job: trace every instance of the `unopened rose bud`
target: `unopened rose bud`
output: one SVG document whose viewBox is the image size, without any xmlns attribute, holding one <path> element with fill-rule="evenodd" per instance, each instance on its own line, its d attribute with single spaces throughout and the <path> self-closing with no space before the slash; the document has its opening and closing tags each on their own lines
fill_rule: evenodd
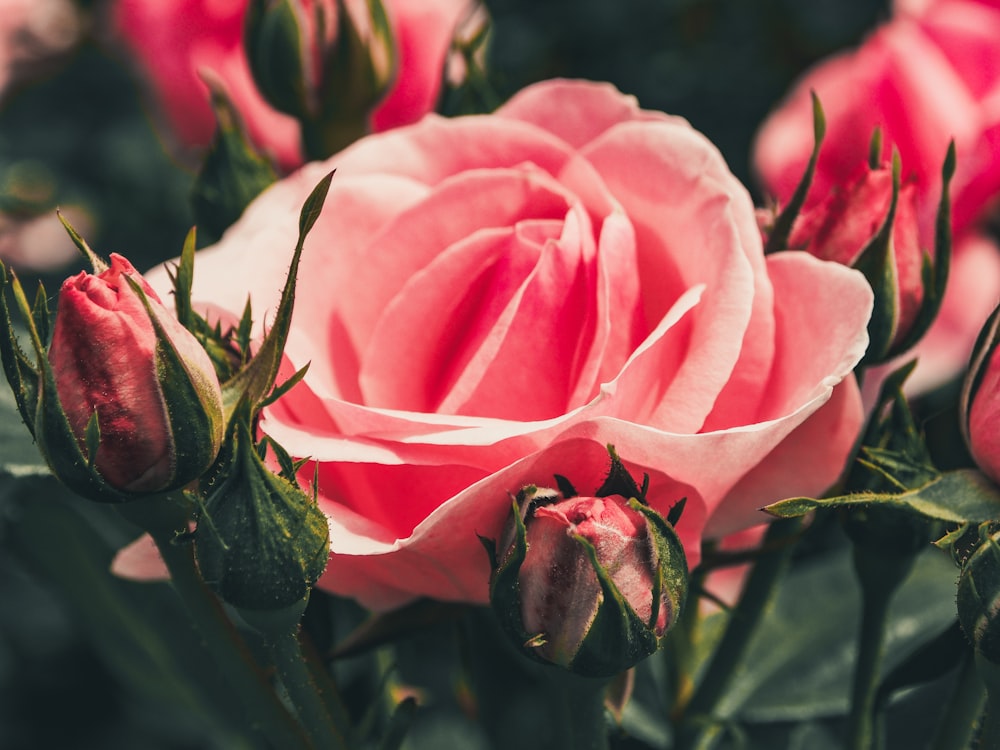
<svg viewBox="0 0 1000 750">
<path fill-rule="evenodd" d="M 392 32 L 381 0 L 252 0 L 246 19 L 245 32 L 248 56 L 256 84 L 269 103 L 278 110 L 296 117 L 302 125 L 306 151 L 314 158 L 326 157 L 365 133 L 370 114 L 388 90 L 395 73 L 396 55 Z"/>
<path fill-rule="evenodd" d="M 220 474 L 209 487 L 203 515 L 196 532 L 195 549 L 202 576 L 223 600 L 235 607 L 252 612 L 272 612 L 290 608 L 297 611 L 326 567 L 329 554 L 329 530 L 326 518 L 314 499 L 298 487 L 292 479 L 273 473 L 264 463 L 245 423 L 236 429 L 224 448 Z"/>
<path fill-rule="evenodd" d="M 180 488 L 205 472 L 218 454 L 224 428 L 221 389 L 210 360 L 196 339 L 167 312 L 155 293 L 125 258 L 112 254 L 110 268 L 94 256 L 95 273 L 82 272 L 63 282 L 49 350 L 43 348 L 48 314 L 36 306 L 31 316 L 23 303 L 38 361 L 32 365 L 18 350 L 9 330 L 3 348 L 5 371 L 17 397 L 19 409 L 54 473 L 71 488 L 90 499 L 113 501 Z M 15 297 L 24 298 L 15 279 Z"/>
<path fill-rule="evenodd" d="M 889 321 L 890 330 L 886 332 L 887 352 L 896 350 L 908 336 L 917 318 L 924 296 L 922 272 L 924 256 L 918 234 L 916 186 L 911 181 L 898 186 L 891 165 L 882 164 L 874 168 L 867 164 L 850 182 L 831 191 L 824 199 L 802 212 L 793 227 L 788 243 L 791 248 L 804 249 L 820 259 L 833 261 L 868 272 L 870 266 L 878 266 L 879 279 L 868 278 L 876 292 L 876 305 Z M 884 253 L 888 268 L 883 269 L 879 261 L 866 256 Z M 883 234 L 883 224 L 891 221 L 891 229 Z"/>
<path fill-rule="evenodd" d="M 528 487 L 519 492 L 503 548 L 489 548 L 495 568 L 491 581 L 491 602 L 503 626 L 529 656 L 592 677 L 609 677 L 629 668 L 656 651 L 666 631 L 677 620 L 686 595 L 687 571 L 683 548 L 671 524 L 637 498 L 615 494 L 598 497 L 566 497 L 554 490 Z"/>
</svg>

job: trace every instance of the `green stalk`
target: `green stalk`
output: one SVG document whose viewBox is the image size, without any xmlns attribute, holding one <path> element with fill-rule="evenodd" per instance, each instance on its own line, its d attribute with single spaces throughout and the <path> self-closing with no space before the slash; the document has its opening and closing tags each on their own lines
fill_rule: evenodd
<svg viewBox="0 0 1000 750">
<path fill-rule="evenodd" d="M 986 703 L 986 692 L 975 666 L 974 653 L 970 650 L 967 656 L 962 662 L 956 684 L 947 709 L 938 726 L 935 737 L 930 746 L 930 750 L 966 750 L 970 747 L 979 720 L 983 713 Z"/>
<path fill-rule="evenodd" d="M 334 720 L 327 707 L 326 699 L 318 688 L 308 664 L 304 657 L 298 638 L 297 621 L 294 627 L 277 629 L 264 633 L 279 676 L 299 716 L 301 722 L 317 747 L 326 750 L 349 750 L 348 731 L 344 731 Z"/>
<path fill-rule="evenodd" d="M 581 677 L 562 671 L 554 681 L 552 693 L 558 714 L 558 725 L 564 729 L 558 747 L 567 750 L 608 750 L 609 746 L 607 722 L 605 718 L 604 696 L 607 685 L 607 680 Z"/>
<path fill-rule="evenodd" d="M 743 662 L 750 642 L 776 593 L 776 585 L 787 567 L 794 545 L 786 542 L 801 528 L 801 518 L 776 520 L 769 527 L 762 544 L 763 550 L 752 567 L 739 601 L 732 613 L 722 637 L 701 680 L 685 710 L 680 733 L 681 741 L 679 746 L 709 750 L 723 734 L 721 720 L 728 718 L 715 716 L 719 704 L 732 680 L 746 668 Z"/>
<path fill-rule="evenodd" d="M 186 531 L 186 516 L 174 497 L 154 497 L 118 506 L 123 515 L 146 530 L 152 537 L 171 576 L 171 584 L 180 596 L 207 648 L 224 674 L 231 689 L 239 696 L 252 726 L 262 732 L 273 746 L 284 749 L 312 747 L 302 730 L 282 704 L 266 676 L 258 666 L 240 634 L 226 615 L 218 600 L 205 584 L 197 569 L 192 545 L 175 543 L 178 531 Z"/>
<path fill-rule="evenodd" d="M 858 651 L 852 689 L 851 710 L 848 719 L 848 747 L 852 750 L 874 750 L 883 746 L 883 731 L 876 707 L 876 699 L 884 654 L 886 627 L 891 599 L 912 568 L 916 556 L 885 554 L 869 545 L 854 544 L 854 564 L 862 594 L 862 617 L 859 634 Z"/>
</svg>

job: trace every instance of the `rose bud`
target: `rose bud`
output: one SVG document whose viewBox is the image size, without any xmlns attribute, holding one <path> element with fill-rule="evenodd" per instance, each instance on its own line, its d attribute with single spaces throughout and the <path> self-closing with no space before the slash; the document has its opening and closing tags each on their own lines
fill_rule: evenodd
<svg viewBox="0 0 1000 750">
<path fill-rule="evenodd" d="M 298 119 L 302 125 L 304 146 L 309 157 L 320 158 L 331 155 L 366 133 L 370 114 L 389 89 L 396 68 L 396 54 L 392 31 L 381 0 L 362 2 L 354 0 L 251 0 L 246 19 L 246 42 L 251 71 L 258 88 L 271 106 Z"/>
<path fill-rule="evenodd" d="M 687 568 L 683 548 L 671 524 L 650 508 L 636 494 L 629 499 L 620 494 L 589 497 L 565 496 L 562 492 L 530 486 L 519 491 L 500 557 L 494 545 L 484 540 L 492 559 L 491 602 L 504 628 L 526 654 L 539 661 L 555 664 L 587 677 L 609 677 L 626 670 L 656 651 L 666 631 L 678 619 L 687 590 Z M 559 482 L 565 492 L 569 483 Z"/>
<path fill-rule="evenodd" d="M 269 441 L 285 468 L 281 474 L 275 474 L 265 465 L 251 436 L 247 418 L 238 424 L 220 459 L 221 471 L 209 487 L 203 515 L 195 534 L 195 549 L 200 571 L 207 584 L 227 603 L 244 611 L 257 612 L 300 611 L 312 587 L 325 570 L 329 554 L 329 530 L 326 517 L 312 497 L 302 491 L 294 481 L 294 466 L 280 447 Z"/>
<path fill-rule="evenodd" d="M 1000 340 L 1000 306 L 998 306 L 984 325 L 974 348 L 962 390 L 960 408 L 960 425 L 971 454 L 981 471 L 995 482 L 1000 483 L 1000 353 L 997 346 Z"/>
<path fill-rule="evenodd" d="M 205 472 L 218 454 L 224 427 L 221 389 L 210 360 L 196 339 L 169 314 L 156 294 L 124 257 L 112 254 L 110 267 L 91 253 L 95 273 L 82 272 L 66 280 L 62 286 L 50 346 L 46 354 L 43 342 L 48 326 L 47 310 L 27 310 L 22 289 L 15 279 L 15 294 L 28 325 L 38 362 L 33 366 L 17 347 L 4 298 L 3 305 L 9 331 L 2 344 L 5 371 L 17 397 L 19 409 L 55 475 L 74 490 L 91 499 L 115 502 L 180 488 Z"/>
</svg>

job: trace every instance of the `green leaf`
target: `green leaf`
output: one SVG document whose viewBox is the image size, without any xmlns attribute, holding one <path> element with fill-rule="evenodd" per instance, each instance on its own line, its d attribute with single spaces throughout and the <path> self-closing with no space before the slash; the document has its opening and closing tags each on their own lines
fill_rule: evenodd
<svg viewBox="0 0 1000 750">
<path fill-rule="evenodd" d="M 788 518 L 801 516 L 817 509 L 872 505 L 880 505 L 911 512 L 932 520 L 956 524 L 980 523 L 984 521 L 1000 519 L 1000 490 L 989 480 L 974 469 L 962 469 L 943 474 L 920 487 L 899 494 L 863 492 L 828 498 L 791 498 L 766 506 L 763 510 L 777 517 Z"/>
<path fill-rule="evenodd" d="M 745 669 L 740 670 L 719 706 L 720 716 L 756 722 L 793 721 L 847 713 L 849 686 L 854 667 L 857 628 L 860 617 L 860 594 L 855 583 L 849 552 L 845 551 L 793 567 L 780 588 L 773 608 L 769 611 L 751 643 Z M 914 649 L 934 638 L 955 620 L 955 567 L 945 554 L 932 548 L 919 557 L 912 572 L 899 589 L 891 605 L 886 642 L 886 668 L 890 674 Z"/>
<path fill-rule="evenodd" d="M 274 322 L 256 354 L 233 378 L 223 384 L 223 396 L 228 424 L 239 401 L 246 398 L 255 410 L 274 385 L 290 326 L 294 303 L 298 268 L 306 237 L 321 213 L 334 174 L 332 170 L 316 186 L 303 204 L 299 220 L 300 233 Z"/>
</svg>

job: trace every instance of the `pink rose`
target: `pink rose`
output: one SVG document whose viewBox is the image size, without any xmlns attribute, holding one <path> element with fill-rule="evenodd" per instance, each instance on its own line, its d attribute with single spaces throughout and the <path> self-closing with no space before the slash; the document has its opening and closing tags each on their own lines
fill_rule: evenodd
<svg viewBox="0 0 1000 750">
<path fill-rule="evenodd" d="M 1000 12 L 998 3 L 967 0 L 900 0 L 895 18 L 875 31 L 857 50 L 837 55 L 813 68 L 800 80 L 781 107 L 770 116 L 758 135 L 754 161 L 766 189 L 783 202 L 788 199 L 802 174 L 812 148 L 810 89 L 816 91 L 826 113 L 827 129 L 809 201 L 817 201 L 839 185 L 844 185 L 867 153 L 873 129 L 877 126 L 883 130 L 885 160 L 895 147 L 901 155 L 904 180 L 915 184 L 922 248 L 932 247 L 934 217 L 941 190 L 940 171 L 949 141 L 955 139 L 959 163 L 951 188 L 955 245 L 953 276 L 937 323 L 917 351 L 923 361 L 915 379 L 928 388 L 958 373 L 967 358 L 977 331 L 1000 293 L 1000 260 L 964 252 L 964 247 L 983 244 L 975 229 L 1000 192 Z M 955 358 L 933 354 L 939 342 L 961 353 Z M 940 328 L 961 336 L 960 346 L 940 335 Z M 960 279 L 975 278 L 975 284 L 955 290 Z M 929 368 L 929 359 L 937 360 L 939 370 Z M 978 269 L 967 271 L 963 266 L 975 263 Z"/>
<path fill-rule="evenodd" d="M 174 132 L 185 143 L 200 146 L 208 144 L 216 124 L 209 104 L 208 91 L 198 72 L 210 69 L 223 83 L 245 121 L 254 142 L 289 167 L 301 164 L 300 136 L 296 120 L 269 107 L 254 84 L 243 45 L 243 21 L 249 0 L 177 0 L 173 2 L 150 2 L 146 0 L 116 0 L 113 9 L 113 24 L 151 83 Z M 372 114 L 372 127 L 383 130 L 416 121 L 436 106 L 445 61 L 456 26 L 472 9 L 474 0 L 384 0 L 396 41 L 399 67 L 390 92 Z"/>
<path fill-rule="evenodd" d="M 766 520 L 756 509 L 778 497 L 821 492 L 841 471 L 863 417 L 851 370 L 865 351 L 872 293 L 860 273 L 795 251 L 764 258 L 751 199 L 710 143 L 681 119 L 645 110 L 609 85 L 554 80 L 527 88 L 492 115 L 445 119 L 431 115 L 412 126 L 365 138 L 326 162 L 309 165 L 263 192 L 218 244 L 198 254 L 193 296 L 234 320 L 251 296 L 259 333 L 274 306 L 296 237 L 299 206 L 323 174 L 337 167 L 326 208 L 306 242 L 286 357 L 289 370 L 312 362 L 304 381 L 265 412 L 260 427 L 296 456 L 309 456 L 302 479 L 318 471 L 319 502 L 331 521 L 332 559 L 319 585 L 382 610 L 420 596 L 482 603 L 488 599 L 489 563 L 475 534 L 497 538 L 510 514 L 510 494 L 529 484 L 548 485 L 558 473 L 582 487 L 600 487 L 612 444 L 634 477 L 649 473 L 649 505 L 664 514 L 684 496 L 688 505 L 676 528 L 693 568 L 704 536 L 719 537 Z M 141 574 L 143 561 L 125 554 L 116 569 Z"/>
</svg>

